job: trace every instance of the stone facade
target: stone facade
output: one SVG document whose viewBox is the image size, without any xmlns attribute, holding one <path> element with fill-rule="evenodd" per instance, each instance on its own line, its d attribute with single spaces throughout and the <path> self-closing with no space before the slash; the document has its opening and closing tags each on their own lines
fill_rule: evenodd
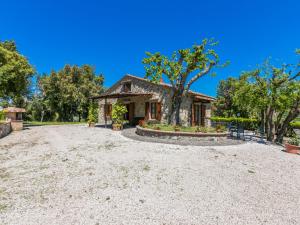
<svg viewBox="0 0 300 225">
<path fill-rule="evenodd" d="M 161 123 L 166 123 L 168 118 L 168 114 L 171 108 L 171 101 L 172 89 L 169 85 L 164 83 L 156 84 L 152 83 L 147 80 L 137 77 L 130 75 L 126 75 L 119 81 L 104 93 L 105 94 L 101 96 L 109 96 L 105 99 L 105 97 L 99 98 L 99 124 L 105 124 L 104 108 L 105 102 L 108 104 L 112 104 L 119 101 L 125 104 L 134 103 L 134 116 L 138 118 L 145 118 L 145 102 L 159 102 L 161 105 Z M 181 124 L 186 126 L 191 125 L 192 113 L 192 105 L 196 99 L 191 95 L 189 95 L 183 99 L 180 111 Z M 119 98 L 110 98 L 109 95 L 119 94 L 124 93 L 124 83 L 130 83 L 131 87 L 130 93 L 136 93 L 142 95 L 131 97 L 124 97 L 120 96 Z M 213 98 L 206 96 L 205 102 L 206 108 L 206 115 L 210 116 L 211 107 L 210 106 L 212 100 L 206 100 L 209 99 L 213 99 Z M 205 125 L 210 126 L 208 118 Z M 151 96 L 143 96 L 142 94 L 149 94 L 150 92 Z M 111 123 L 108 117 L 107 123 Z M 197 101 L 199 102 L 199 97 Z"/>
</svg>

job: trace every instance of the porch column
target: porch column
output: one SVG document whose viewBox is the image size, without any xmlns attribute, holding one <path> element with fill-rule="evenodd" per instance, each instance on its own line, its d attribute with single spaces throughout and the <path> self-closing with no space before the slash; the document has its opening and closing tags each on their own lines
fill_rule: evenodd
<svg viewBox="0 0 300 225">
<path fill-rule="evenodd" d="M 205 126 L 207 127 L 211 127 L 211 119 L 210 121 L 211 115 L 211 103 L 203 103 L 201 104 L 205 105 Z"/>
<path fill-rule="evenodd" d="M 106 116 L 107 112 L 106 113 L 107 109 L 107 98 L 105 97 L 104 111 L 105 127 L 106 129 L 107 127 L 107 114 Z"/>
</svg>

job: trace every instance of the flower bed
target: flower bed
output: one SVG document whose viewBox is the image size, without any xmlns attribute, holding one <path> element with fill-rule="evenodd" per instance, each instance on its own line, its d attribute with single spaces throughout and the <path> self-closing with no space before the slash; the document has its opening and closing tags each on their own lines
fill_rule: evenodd
<svg viewBox="0 0 300 225">
<path fill-rule="evenodd" d="M 181 136 L 200 137 L 226 137 L 228 134 L 228 132 L 216 132 L 215 130 L 211 129 L 210 132 L 195 132 L 197 128 L 195 127 L 188 127 L 184 130 L 175 131 L 175 129 L 172 130 L 168 128 L 162 129 L 157 128 L 159 127 L 145 127 L 137 126 L 136 128 L 136 132 L 138 135 L 145 136 L 154 136 L 158 137 L 159 136 Z"/>
</svg>

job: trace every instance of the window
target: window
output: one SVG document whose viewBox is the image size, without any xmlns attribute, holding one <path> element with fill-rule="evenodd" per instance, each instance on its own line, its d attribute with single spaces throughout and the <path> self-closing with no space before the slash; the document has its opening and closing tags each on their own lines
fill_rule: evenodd
<svg viewBox="0 0 300 225">
<path fill-rule="evenodd" d="M 157 117 L 156 118 L 157 114 L 157 106 L 156 108 L 157 104 L 155 103 L 151 103 L 150 107 L 151 119 L 156 119 Z"/>
<path fill-rule="evenodd" d="M 122 92 L 126 92 L 124 93 L 128 92 L 131 92 L 131 82 L 127 82 L 125 83 L 124 83 L 122 88 Z"/>
</svg>

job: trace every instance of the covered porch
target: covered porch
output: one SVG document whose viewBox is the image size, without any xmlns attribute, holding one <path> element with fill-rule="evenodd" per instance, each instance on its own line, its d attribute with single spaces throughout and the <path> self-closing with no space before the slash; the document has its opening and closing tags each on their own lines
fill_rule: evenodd
<svg viewBox="0 0 300 225">
<path fill-rule="evenodd" d="M 211 102 L 203 97 L 194 96 L 192 104 L 191 117 L 191 125 L 194 126 L 204 126 L 209 127 L 211 126 L 211 122 L 209 118 L 211 117 Z"/>
<path fill-rule="evenodd" d="M 138 121 L 141 120 L 148 119 L 151 112 L 149 106 L 154 99 L 152 99 L 153 95 L 152 93 L 110 93 L 108 94 L 104 94 L 97 97 L 99 101 L 99 112 L 98 123 L 106 126 L 112 124 L 112 105 L 117 102 L 120 102 L 125 105 L 128 113 L 124 114 L 124 119 L 128 121 L 130 125 L 134 125 L 138 124 Z"/>
</svg>

